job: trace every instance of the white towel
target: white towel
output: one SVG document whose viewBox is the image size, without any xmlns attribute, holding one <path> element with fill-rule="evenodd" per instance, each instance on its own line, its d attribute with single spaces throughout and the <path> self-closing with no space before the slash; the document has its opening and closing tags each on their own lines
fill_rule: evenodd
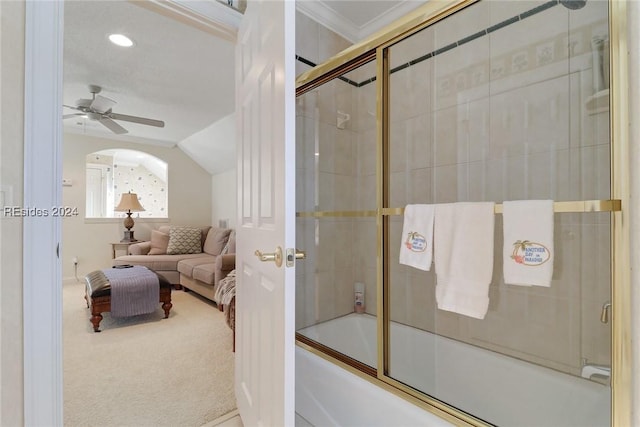
<svg viewBox="0 0 640 427">
<path fill-rule="evenodd" d="M 488 293 L 493 273 L 495 206 L 494 202 L 466 203 L 468 202 L 436 205 L 435 216 L 434 239 L 435 268 L 437 277 L 436 298 L 439 309 L 453 312 L 483 320 L 488 309 L 489 301 Z"/>
<path fill-rule="evenodd" d="M 529 286 L 533 285 L 549 287 L 552 280 L 554 252 L 553 242 L 554 224 L 553 200 L 526 200 L 524 201 L 504 201 L 503 206 L 504 239 L 503 254 L 503 267 L 505 283 L 514 285 Z"/>
<path fill-rule="evenodd" d="M 433 232 L 434 216 L 435 212 L 434 205 L 406 205 L 404 212 L 404 219 L 401 245 L 400 249 L 399 262 L 422 270 L 429 271 L 431 267 L 433 256 Z"/>
</svg>

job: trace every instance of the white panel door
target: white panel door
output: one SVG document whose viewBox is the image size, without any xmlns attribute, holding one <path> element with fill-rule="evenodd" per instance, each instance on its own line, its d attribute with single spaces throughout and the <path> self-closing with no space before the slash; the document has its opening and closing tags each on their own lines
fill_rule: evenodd
<svg viewBox="0 0 640 427">
<path fill-rule="evenodd" d="M 295 292 L 295 271 L 283 260 L 281 267 L 274 261 L 261 261 L 255 253 L 273 254 L 281 247 L 283 258 L 286 248 L 295 248 L 295 26 L 295 5 L 293 1 L 262 0 L 249 2 L 239 30 L 236 52 L 236 75 L 237 91 L 236 106 L 238 125 L 238 210 L 236 264 L 237 282 L 236 307 L 236 368 L 235 392 L 241 417 L 246 426 L 294 426 Z"/>
</svg>

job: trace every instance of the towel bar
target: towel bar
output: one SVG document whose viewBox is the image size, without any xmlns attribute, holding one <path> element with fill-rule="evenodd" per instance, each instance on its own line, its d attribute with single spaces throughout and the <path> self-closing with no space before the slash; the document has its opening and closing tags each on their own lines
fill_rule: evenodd
<svg viewBox="0 0 640 427">
<path fill-rule="evenodd" d="M 621 211 L 621 200 L 617 199 L 611 200 L 595 200 L 573 201 L 566 201 L 554 202 L 554 213 L 576 213 L 599 212 L 614 212 Z M 404 208 L 388 208 L 383 210 L 383 215 L 400 215 L 404 214 Z M 503 204 L 496 204 L 494 210 L 495 214 L 503 214 Z"/>
<path fill-rule="evenodd" d="M 554 202 L 554 213 L 577 213 L 600 212 L 617 212 L 622 210 L 621 205 L 621 200 L 617 199 L 609 200 L 594 200 L 572 201 L 566 201 Z M 377 213 L 374 209 L 364 211 L 323 211 L 301 212 L 296 213 L 296 217 L 312 217 L 316 218 L 327 217 L 375 217 Z M 404 208 L 382 208 L 382 215 L 392 216 L 404 214 Z M 503 204 L 496 204 L 494 210 L 495 214 L 503 214 Z"/>
</svg>

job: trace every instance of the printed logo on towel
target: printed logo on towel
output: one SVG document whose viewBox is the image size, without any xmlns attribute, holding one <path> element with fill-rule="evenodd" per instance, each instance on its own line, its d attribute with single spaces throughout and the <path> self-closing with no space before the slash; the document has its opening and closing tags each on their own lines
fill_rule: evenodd
<svg viewBox="0 0 640 427">
<path fill-rule="evenodd" d="M 427 242 L 426 238 L 422 235 L 416 232 L 409 232 L 407 238 L 405 242 L 406 247 L 410 250 L 414 252 L 422 252 L 426 250 L 427 246 Z"/>
<path fill-rule="evenodd" d="M 550 259 L 550 250 L 542 244 L 525 240 L 518 240 L 513 244 L 514 248 L 511 257 L 516 263 L 527 266 L 540 266 Z"/>
</svg>

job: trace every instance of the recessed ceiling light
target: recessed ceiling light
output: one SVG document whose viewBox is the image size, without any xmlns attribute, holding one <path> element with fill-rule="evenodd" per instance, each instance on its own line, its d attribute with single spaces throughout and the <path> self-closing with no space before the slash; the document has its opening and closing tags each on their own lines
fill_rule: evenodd
<svg viewBox="0 0 640 427">
<path fill-rule="evenodd" d="M 120 34 L 113 34 L 109 35 L 109 40 L 113 43 L 119 46 L 126 47 L 130 47 L 133 45 L 133 41 L 131 39 L 124 35 Z"/>
</svg>

